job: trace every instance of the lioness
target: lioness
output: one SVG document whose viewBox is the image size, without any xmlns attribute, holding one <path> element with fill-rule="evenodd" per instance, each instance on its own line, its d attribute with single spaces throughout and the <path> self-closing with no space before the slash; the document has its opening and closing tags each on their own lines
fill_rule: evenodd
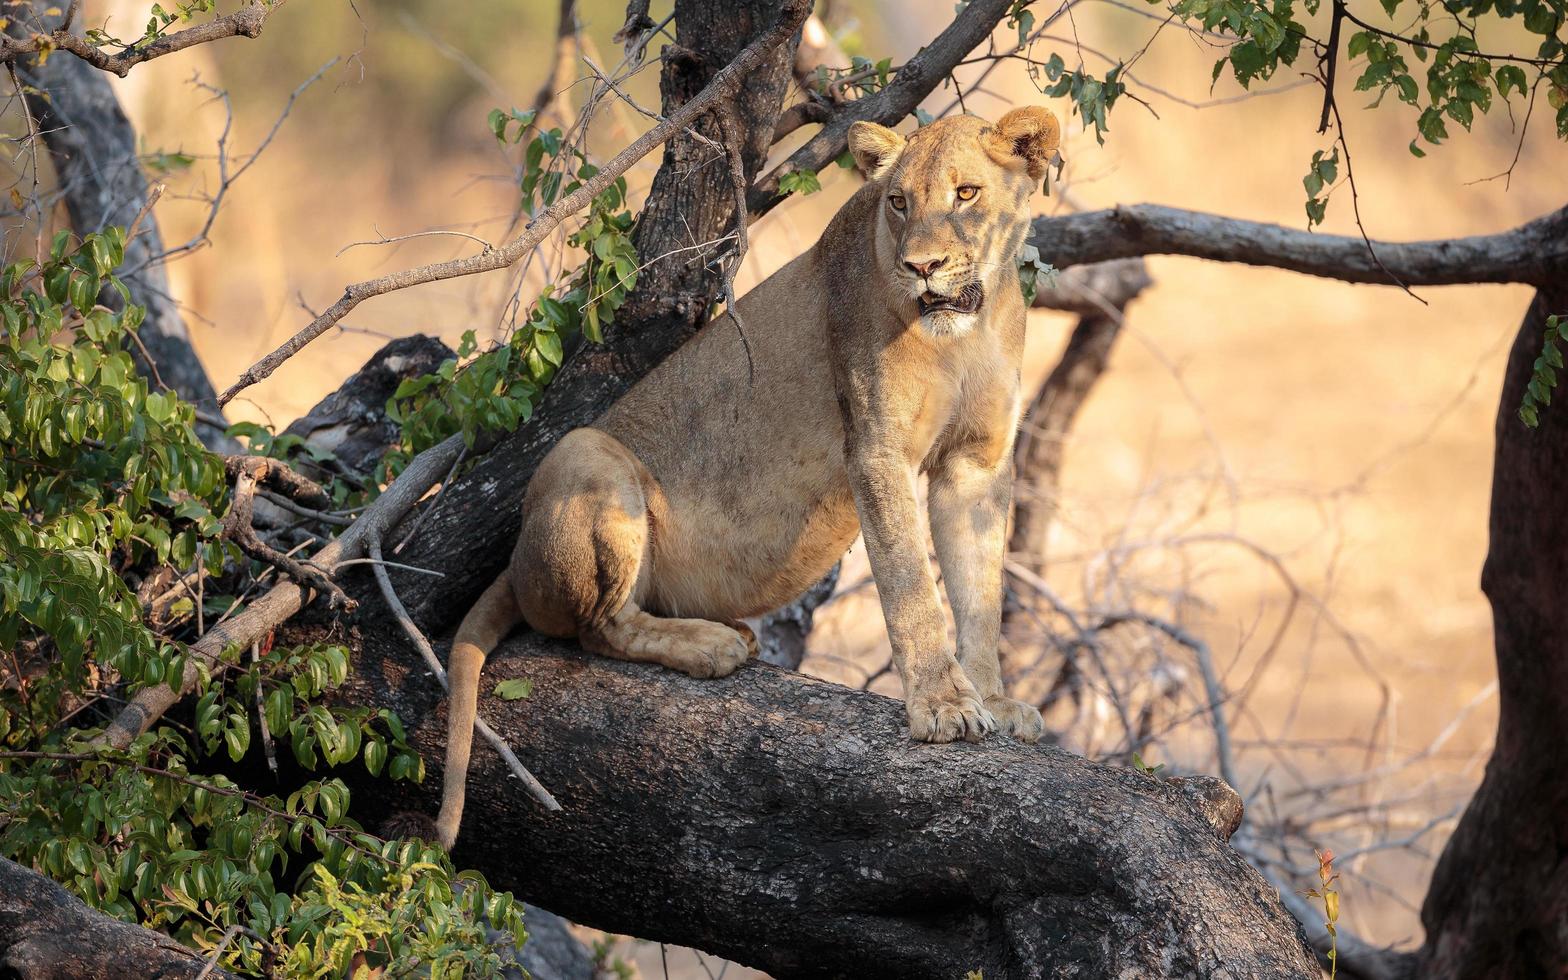
<svg viewBox="0 0 1568 980">
<path fill-rule="evenodd" d="M 459 830 L 482 664 L 487 653 L 519 622 L 611 657 L 658 663 L 701 678 L 727 676 L 755 651 L 748 630 L 734 621 L 787 603 L 822 576 L 862 531 L 881 601 L 914 738 L 936 742 L 978 738 L 995 729 L 1033 742 L 1043 729 L 1037 709 L 1003 695 L 997 658 L 1013 441 L 1020 414 L 1019 368 L 1026 320 L 1014 259 L 1025 237 L 1030 197 L 1058 143 L 1059 121 L 1043 107 L 1013 109 L 994 126 L 971 116 L 938 121 L 905 138 L 880 125 L 857 121 L 848 134 L 849 147 L 869 182 L 840 209 L 818 243 L 738 301 L 745 336 L 728 316 L 717 318 L 628 392 L 594 426 L 569 432 L 540 465 L 525 495 L 522 528 L 509 566 L 462 621 L 450 655 L 449 735 L 438 837 L 449 850 Z M 952 652 L 917 513 L 916 477 L 929 473 L 929 524 L 956 621 L 957 651 Z"/>
</svg>

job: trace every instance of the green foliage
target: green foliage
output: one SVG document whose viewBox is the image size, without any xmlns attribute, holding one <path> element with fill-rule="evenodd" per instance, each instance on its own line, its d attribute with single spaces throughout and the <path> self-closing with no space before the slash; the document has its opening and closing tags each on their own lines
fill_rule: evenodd
<svg viewBox="0 0 1568 980">
<path fill-rule="evenodd" d="M 388 404 L 389 417 L 401 427 L 401 441 L 383 460 L 379 477 L 393 479 L 416 454 L 460 432 L 471 447 L 481 431 L 508 431 L 530 417 L 539 396 L 563 362 L 567 345 L 579 337 L 598 343 L 637 281 L 638 264 L 631 236 L 633 218 L 626 206 L 626 182 L 622 177 L 593 198 L 581 225 L 567 239 L 567 245 L 583 253 L 583 264 L 542 290 L 521 324 L 506 341 L 480 353 L 474 332 L 465 333 L 457 358 L 443 363 L 435 373 L 403 381 Z M 561 129 L 541 130 L 533 125 L 536 112 L 494 109 L 488 116 L 489 129 L 501 144 L 520 144 L 528 137 L 520 186 L 523 208 L 530 216 L 576 190 L 598 172 L 577 147 L 564 144 Z"/>
<path fill-rule="evenodd" d="M 0 272 L 0 556 L 0 649 L 57 657 L 57 668 L 26 684 L 0 686 L 0 746 L 34 739 L 58 719 L 62 699 L 108 669 L 133 687 L 178 681 L 184 664 L 178 648 L 144 627 L 138 602 L 121 577 L 126 570 L 155 564 L 220 569 L 226 550 L 216 539 L 225 490 L 222 464 L 201 445 L 190 428 L 195 412 L 171 394 L 149 391 L 123 346 L 143 315 L 111 272 L 123 259 L 125 238 L 118 228 L 76 242 L 66 233 L 58 234 L 43 265 L 25 259 Z M 98 303 L 103 293 L 119 295 L 119 313 Z"/>
<path fill-rule="evenodd" d="M 1325 190 L 1335 183 L 1338 175 L 1339 151 L 1337 147 L 1327 154 L 1320 150 L 1315 152 L 1308 172 L 1303 179 L 1303 185 L 1307 194 L 1306 210 L 1308 218 L 1309 226 L 1321 223 L 1324 219 L 1328 199 Z"/>
<path fill-rule="evenodd" d="M 889 57 L 876 61 L 859 55 L 852 55 L 849 68 L 834 68 L 818 65 L 811 79 L 811 86 L 817 94 L 830 99 L 854 99 L 879 92 L 888 85 L 895 71 Z"/>
<path fill-rule="evenodd" d="M 1302 894 L 1318 900 L 1323 904 L 1325 928 L 1331 945 L 1326 955 L 1330 965 L 1330 980 L 1337 978 L 1337 926 L 1340 910 L 1340 892 L 1333 886 L 1340 876 L 1333 868 L 1334 853 L 1330 850 L 1315 852 L 1319 862 L 1318 874 L 1320 881 L 1319 888 L 1309 889 Z"/>
<path fill-rule="evenodd" d="M 1563 0 L 1446 0 L 1441 6 L 1422 1 L 1413 16 L 1397 27 L 1380 27 L 1364 20 L 1347 6 L 1334 10 L 1351 32 L 1342 49 L 1326 53 L 1343 68 L 1357 73 L 1351 90 L 1374 94 L 1368 109 L 1379 107 L 1390 93 L 1415 111 L 1415 135 L 1408 147 L 1417 158 L 1427 155 L 1420 142 L 1435 146 L 1450 136 L 1450 121 L 1469 131 L 1476 116 L 1515 97 L 1528 106 L 1537 88 L 1544 85 L 1559 139 L 1568 140 L 1568 52 L 1559 36 L 1568 7 Z M 1296 18 L 1295 0 L 1180 0 L 1172 10 L 1191 26 L 1235 39 L 1213 68 L 1215 83 L 1227 69 L 1241 87 L 1272 78 L 1281 67 L 1295 67 L 1307 40 L 1307 51 L 1316 61 L 1322 46 Z M 1537 48 L 1513 53 L 1482 50 L 1475 39 L 1482 18 L 1489 16 L 1504 22 L 1517 19 L 1525 32 L 1542 37 Z M 1308 224 L 1322 222 L 1328 201 L 1321 188 L 1335 180 L 1323 173 L 1319 152 L 1306 179 Z M 1402 0 L 1380 0 L 1384 12 L 1392 22 Z M 1302 0 L 1307 15 L 1317 14 L 1322 0 Z"/>
<path fill-rule="evenodd" d="M 1150 765 L 1145 762 L 1139 753 L 1134 752 L 1131 759 L 1133 768 L 1144 775 L 1154 778 L 1161 778 L 1161 772 L 1165 768 L 1164 764 L 1160 764 Z"/>
<path fill-rule="evenodd" d="M 499 682 L 494 689 L 495 695 L 509 701 L 528 698 L 532 693 L 532 682 L 526 679 L 513 678 Z"/>
<path fill-rule="evenodd" d="M 361 763 L 373 775 L 418 781 L 425 769 L 394 712 L 329 706 L 321 697 L 346 681 L 350 660 L 342 647 L 318 645 L 271 651 L 216 682 L 201 672 L 190 715 L 142 735 L 124 752 L 98 751 L 91 743 L 103 711 L 143 686 L 180 684 L 189 655 L 179 616 L 154 630 L 125 580 L 161 569 L 245 585 L 250 564 L 220 537 L 219 516 L 228 506 L 223 464 L 195 438 L 193 409 L 171 393 L 149 390 L 126 350 L 143 315 L 112 271 L 124 259 L 125 233 L 112 228 L 79 241 L 58 234 L 42 264 L 26 259 L 0 271 L 0 744 L 0 854 L 48 873 L 93 907 L 220 954 L 224 967 L 258 976 L 345 976 L 351 962 L 447 976 L 495 973 L 503 951 L 487 940 L 490 926 L 522 942 L 519 908 L 478 880 L 460 881 L 438 848 L 376 840 L 351 819 L 349 788 L 327 768 Z M 295 773 L 278 797 L 246 792 L 220 771 L 235 764 L 260 766 L 260 730 L 282 747 Z M 303 448 L 258 428 L 241 428 L 256 451 L 283 455 Z"/>
<path fill-rule="evenodd" d="M 1551 315 L 1546 320 L 1542 352 L 1533 363 L 1532 374 L 1517 414 L 1523 424 L 1532 429 L 1538 427 L 1540 414 L 1551 402 L 1552 394 L 1558 382 L 1558 372 L 1564 368 L 1563 355 L 1558 345 L 1559 340 L 1568 342 L 1568 315 Z"/>
<path fill-rule="evenodd" d="M 1065 61 L 1057 54 L 1052 54 L 1049 59 L 1040 64 L 1030 63 L 1030 75 L 1046 97 L 1055 98 L 1068 97 L 1071 102 L 1070 112 L 1081 117 L 1085 128 L 1094 127 L 1097 142 L 1103 145 L 1108 128 L 1108 114 L 1126 89 L 1125 85 L 1120 79 L 1125 66 L 1118 64 L 1100 79 L 1085 71 L 1081 65 L 1070 72 L 1066 70 Z"/>
<path fill-rule="evenodd" d="M 779 191 L 786 195 L 797 193 L 808 195 L 821 190 L 821 184 L 816 173 L 808 170 L 794 170 L 782 175 L 779 180 Z"/>
</svg>

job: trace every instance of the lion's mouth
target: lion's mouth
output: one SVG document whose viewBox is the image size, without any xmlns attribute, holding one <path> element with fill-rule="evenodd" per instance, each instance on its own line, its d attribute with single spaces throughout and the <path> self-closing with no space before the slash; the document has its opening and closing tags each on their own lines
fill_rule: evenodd
<svg viewBox="0 0 1568 980">
<path fill-rule="evenodd" d="M 921 294 L 917 299 L 920 314 L 924 316 L 936 312 L 949 312 L 967 314 L 973 314 L 981 307 L 984 297 L 983 287 L 977 282 L 971 282 L 963 287 L 956 295 L 946 296 L 927 291 Z"/>
</svg>

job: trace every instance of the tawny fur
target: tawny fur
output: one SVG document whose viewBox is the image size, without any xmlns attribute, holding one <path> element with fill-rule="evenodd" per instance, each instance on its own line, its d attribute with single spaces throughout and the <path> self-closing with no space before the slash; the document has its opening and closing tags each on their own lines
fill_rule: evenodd
<svg viewBox="0 0 1568 980">
<path fill-rule="evenodd" d="M 878 125 L 858 122 L 850 132 L 850 148 L 870 180 L 837 214 L 817 244 L 738 301 L 745 341 L 732 317 L 718 317 L 632 389 L 593 426 L 569 433 L 542 462 L 525 495 L 523 525 L 509 567 L 476 604 L 458 630 L 450 660 L 449 742 L 438 837 L 450 849 L 459 830 L 481 668 L 486 654 L 519 622 L 619 659 L 657 663 L 700 677 L 724 677 L 756 650 L 750 638 L 729 623 L 779 607 L 819 579 L 863 532 L 915 738 L 930 741 L 978 738 L 997 729 L 1032 742 L 1043 728 L 1037 710 L 1003 695 L 997 657 L 1013 440 L 1020 410 L 1019 371 L 1026 318 L 1013 259 L 1024 239 L 1031 193 L 1057 143 L 1058 123 L 1049 110 L 1024 107 L 993 126 L 971 116 L 939 121 L 906 138 Z M 929 474 L 929 524 L 956 623 L 956 654 L 951 648 L 917 513 L 916 478 Z M 955 297 L 974 284 L 984 289 L 979 310 L 931 309 L 923 316 L 917 298 Z"/>
</svg>

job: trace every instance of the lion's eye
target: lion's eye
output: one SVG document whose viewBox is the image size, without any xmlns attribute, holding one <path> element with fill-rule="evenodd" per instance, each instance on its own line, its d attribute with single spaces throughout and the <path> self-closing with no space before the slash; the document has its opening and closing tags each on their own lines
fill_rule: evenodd
<svg viewBox="0 0 1568 980">
<path fill-rule="evenodd" d="M 956 196 L 959 201 L 967 202 L 972 200 L 978 195 L 980 188 L 973 185 L 961 185 L 956 190 Z"/>
<path fill-rule="evenodd" d="M 901 212 L 905 210 L 906 204 L 904 196 L 900 194 L 894 194 L 889 196 L 889 202 L 895 210 Z"/>
</svg>

